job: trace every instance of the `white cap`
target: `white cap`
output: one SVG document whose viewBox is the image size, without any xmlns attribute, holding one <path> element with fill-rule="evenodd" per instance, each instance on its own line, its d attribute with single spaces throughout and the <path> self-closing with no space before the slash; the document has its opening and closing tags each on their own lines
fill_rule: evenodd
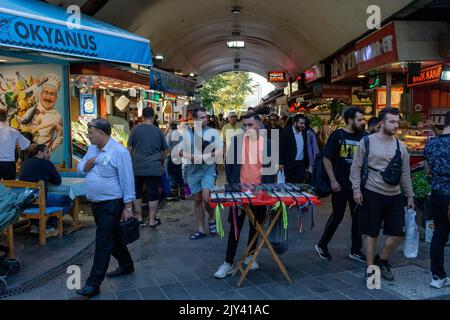
<svg viewBox="0 0 450 320">
<path fill-rule="evenodd" d="M 45 80 L 47 79 L 48 80 L 44 82 L 43 86 L 51 86 L 57 89 L 56 90 L 58 92 L 61 86 L 61 82 L 60 77 L 53 73 L 50 73 L 45 75 L 40 79 Z"/>
</svg>

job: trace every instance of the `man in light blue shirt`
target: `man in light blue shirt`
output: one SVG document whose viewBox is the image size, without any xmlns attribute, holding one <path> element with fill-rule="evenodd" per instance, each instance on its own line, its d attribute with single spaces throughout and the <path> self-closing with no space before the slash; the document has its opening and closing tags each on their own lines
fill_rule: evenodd
<svg viewBox="0 0 450 320">
<path fill-rule="evenodd" d="M 78 165 L 78 172 L 87 174 L 85 183 L 87 197 L 92 203 L 92 211 L 97 225 L 96 236 L 96 246 L 93 266 L 85 287 L 76 293 L 86 297 L 91 297 L 99 294 L 99 288 L 105 276 L 110 277 L 116 277 L 134 272 L 134 266 L 133 261 L 126 246 L 117 232 L 117 225 L 122 220 L 128 220 L 134 217 L 132 204 L 135 199 L 135 188 L 131 157 L 129 151 L 111 137 L 111 126 L 106 119 L 95 119 L 88 125 L 88 137 L 92 143 L 83 159 Z M 119 267 L 114 271 L 106 274 L 112 254 L 119 261 Z"/>
</svg>

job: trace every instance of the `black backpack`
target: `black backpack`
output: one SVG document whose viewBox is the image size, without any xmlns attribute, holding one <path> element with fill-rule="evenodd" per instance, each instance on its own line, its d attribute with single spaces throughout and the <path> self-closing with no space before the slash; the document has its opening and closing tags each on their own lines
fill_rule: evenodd
<svg viewBox="0 0 450 320">
<path fill-rule="evenodd" d="M 313 166 L 313 172 L 311 178 L 311 185 L 314 189 L 317 196 L 321 198 L 329 196 L 331 193 L 331 186 L 330 181 L 325 169 L 323 162 L 324 151 L 320 151 L 316 156 Z"/>
</svg>

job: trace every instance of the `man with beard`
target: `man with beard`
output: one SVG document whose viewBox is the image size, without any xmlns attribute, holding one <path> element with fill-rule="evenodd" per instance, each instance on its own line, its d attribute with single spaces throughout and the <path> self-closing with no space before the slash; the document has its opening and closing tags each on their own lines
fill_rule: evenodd
<svg viewBox="0 0 450 320">
<path fill-rule="evenodd" d="M 344 114 L 344 118 L 346 125 L 343 129 L 335 130 L 330 136 L 324 150 L 324 154 L 323 163 L 331 184 L 332 194 L 332 213 L 326 224 L 322 237 L 319 242 L 315 247 L 321 258 L 327 260 L 331 260 L 331 256 L 328 250 L 328 245 L 344 216 L 347 204 L 348 203 L 350 208 L 352 220 L 351 240 L 351 251 L 348 257 L 365 263 L 365 255 L 361 252 L 362 244 L 361 236 L 358 231 L 358 221 L 356 204 L 353 198 L 352 185 L 349 178 L 350 174 L 350 170 L 357 147 L 364 135 L 365 123 L 363 111 L 359 108 L 355 107 L 350 107 Z"/>
<path fill-rule="evenodd" d="M 399 124 L 399 110 L 395 108 L 385 108 L 379 113 L 380 125 L 380 131 L 368 136 L 368 174 L 365 185 L 361 186 L 361 173 L 366 151 L 366 141 L 361 141 L 356 152 L 352 166 L 350 179 L 352 183 L 354 200 L 361 207 L 359 211 L 359 226 L 361 234 L 366 236 L 365 243 L 367 258 L 367 267 L 377 265 L 380 269 L 382 279 L 393 281 L 394 277 L 387 259 L 400 245 L 404 237 L 405 221 L 404 202 L 404 196 L 407 196 L 407 204 L 408 208 L 414 208 L 414 198 L 410 170 L 410 157 L 404 144 L 395 137 Z M 377 241 L 381 227 L 384 220 L 383 233 L 388 236 L 380 253 L 375 256 Z M 383 173 L 393 160 L 397 162 L 396 157 L 402 169 L 397 172 L 390 169 L 388 177 Z M 372 275 L 366 270 L 366 277 Z M 393 179 L 397 175 L 397 180 Z"/>
<path fill-rule="evenodd" d="M 54 108 L 58 97 L 58 92 L 61 86 L 61 82 L 58 76 L 54 74 L 45 75 L 48 80 L 43 85 L 38 97 L 38 101 L 36 110 L 31 126 L 35 132 L 36 130 L 39 134 L 34 142 L 38 144 L 44 144 L 49 147 L 50 151 L 55 151 L 60 146 L 63 141 L 63 126 L 61 114 Z"/>
</svg>

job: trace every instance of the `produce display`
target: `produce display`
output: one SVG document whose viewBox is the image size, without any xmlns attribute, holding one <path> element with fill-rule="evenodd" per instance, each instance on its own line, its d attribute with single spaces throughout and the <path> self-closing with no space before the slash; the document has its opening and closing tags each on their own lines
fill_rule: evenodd
<svg viewBox="0 0 450 320">
<path fill-rule="evenodd" d="M 77 121 L 72 121 L 72 139 L 73 153 L 75 157 L 82 158 L 86 153 L 88 148 L 91 144 L 87 136 L 89 119 L 81 117 L 79 117 Z M 128 139 L 128 135 L 126 132 L 119 129 L 115 126 L 113 126 L 112 129 L 111 137 L 126 147 Z"/>
<path fill-rule="evenodd" d="M 412 129 L 405 129 L 403 130 L 399 130 L 399 138 L 403 141 L 407 148 L 409 152 L 413 155 L 421 155 L 426 145 L 430 138 L 435 136 L 433 130 L 429 129 L 416 130 Z"/>
</svg>

